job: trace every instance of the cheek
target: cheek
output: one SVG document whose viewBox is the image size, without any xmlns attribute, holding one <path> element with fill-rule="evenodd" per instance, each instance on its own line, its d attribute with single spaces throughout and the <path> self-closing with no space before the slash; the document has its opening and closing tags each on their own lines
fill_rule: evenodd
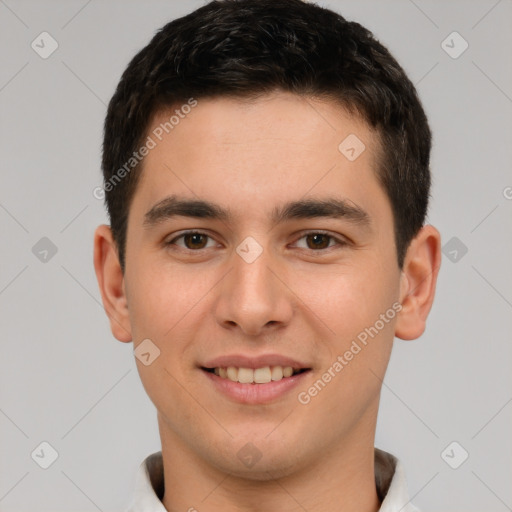
<svg viewBox="0 0 512 512">
<path fill-rule="evenodd" d="M 171 373 L 179 382 L 185 382 L 190 376 L 190 370 L 195 368 L 194 350 L 197 350 L 194 341 L 198 336 L 198 330 L 207 317 L 205 309 L 210 306 L 209 295 L 218 280 L 218 274 L 204 270 L 200 272 L 196 269 L 167 265 L 161 263 L 152 265 L 148 264 L 139 267 L 133 266 L 137 278 L 130 282 L 129 293 L 129 311 L 135 349 L 142 340 L 149 339 L 158 347 L 160 354 L 154 365 L 159 368 L 158 379 L 164 379 L 169 387 L 176 384 L 166 371 Z M 141 378 L 146 380 L 148 385 L 156 385 L 156 372 L 146 372 L 140 367 Z M 180 391 L 178 386 L 174 391 Z"/>
<path fill-rule="evenodd" d="M 398 284 L 390 274 L 383 274 L 378 271 L 378 265 L 365 267 L 365 271 L 332 274 L 325 280 L 326 290 L 323 295 L 317 294 L 314 298 L 318 303 L 314 310 L 322 320 L 334 332 L 330 332 L 320 341 L 327 356 L 323 359 L 324 367 L 319 370 L 316 380 L 309 389 L 300 390 L 307 395 L 302 397 L 311 401 L 304 411 L 321 424 L 325 419 L 325 410 L 329 411 L 329 421 L 339 425 L 352 425 L 364 417 L 368 408 L 376 412 L 382 379 L 389 360 L 394 337 L 394 324 L 396 320 L 396 310 L 393 305 L 398 295 Z"/>
<path fill-rule="evenodd" d="M 144 264 L 138 265 L 134 262 L 131 275 L 127 276 L 129 284 L 128 293 L 128 299 L 130 318 L 138 340 L 139 336 L 161 339 L 171 334 L 173 329 L 194 307 L 201 296 L 206 292 L 201 290 L 207 287 L 206 280 L 198 280 L 193 277 L 187 278 L 188 273 L 182 270 L 178 272 L 176 268 L 166 268 L 160 263 L 151 264 L 151 259 L 147 258 Z"/>
<path fill-rule="evenodd" d="M 147 263 L 138 267 L 133 265 L 133 272 L 131 277 L 136 276 L 130 283 L 128 296 L 130 319 L 134 336 L 134 350 L 143 340 L 150 339 L 159 350 L 158 357 L 148 366 L 137 360 L 137 367 L 141 381 L 150 399 L 159 411 L 166 411 L 166 418 L 184 418 L 185 423 L 194 419 L 189 417 L 191 407 L 187 400 L 188 394 L 183 390 L 190 388 L 194 383 L 189 381 L 191 377 L 189 369 L 192 365 L 192 359 L 188 353 L 194 334 L 193 330 L 197 324 L 197 306 L 200 299 L 211 287 L 205 280 L 189 275 L 185 272 L 178 272 L 173 269 Z M 190 363 L 185 367 L 184 362 Z"/>
<path fill-rule="evenodd" d="M 294 280 L 294 290 L 304 303 L 322 322 L 326 327 L 325 333 L 327 337 L 337 339 L 341 343 L 356 336 L 359 332 L 372 325 L 389 309 L 399 296 L 399 274 L 385 271 L 378 261 L 370 265 L 367 261 L 356 268 L 340 266 L 323 270 L 319 268 L 317 272 L 308 271 L 296 276 Z"/>
</svg>

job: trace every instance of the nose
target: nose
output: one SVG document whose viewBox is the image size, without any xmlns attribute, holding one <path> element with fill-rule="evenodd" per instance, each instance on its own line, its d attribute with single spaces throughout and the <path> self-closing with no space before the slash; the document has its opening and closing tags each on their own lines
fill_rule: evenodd
<svg viewBox="0 0 512 512">
<path fill-rule="evenodd" d="M 232 263 L 232 269 L 221 282 L 215 313 L 218 323 L 228 329 L 239 329 L 248 336 L 256 336 L 265 334 L 270 329 L 279 329 L 289 324 L 293 314 L 293 293 L 287 285 L 286 273 L 284 268 L 271 253 L 269 249 L 264 249 L 257 259 L 251 262 L 246 261 L 237 253 L 233 250 Z"/>
</svg>

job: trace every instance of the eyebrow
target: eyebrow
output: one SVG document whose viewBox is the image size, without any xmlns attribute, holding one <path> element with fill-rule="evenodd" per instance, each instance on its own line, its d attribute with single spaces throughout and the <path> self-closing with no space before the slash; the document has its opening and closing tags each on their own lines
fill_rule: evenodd
<svg viewBox="0 0 512 512">
<path fill-rule="evenodd" d="M 306 219 L 322 217 L 346 220 L 364 227 L 371 227 L 370 215 L 364 210 L 351 201 L 330 197 L 322 199 L 307 199 L 289 202 L 279 207 L 274 207 L 270 216 L 270 221 L 276 224 L 295 219 Z M 143 226 L 149 229 L 165 221 L 177 216 L 205 219 L 217 220 L 228 222 L 234 218 L 230 210 L 209 201 L 183 198 L 173 195 L 165 198 L 158 202 L 145 214 Z"/>
</svg>

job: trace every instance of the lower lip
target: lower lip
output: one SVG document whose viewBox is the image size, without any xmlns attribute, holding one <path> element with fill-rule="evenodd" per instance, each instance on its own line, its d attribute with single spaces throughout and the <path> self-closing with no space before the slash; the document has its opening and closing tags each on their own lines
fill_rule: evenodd
<svg viewBox="0 0 512 512">
<path fill-rule="evenodd" d="M 262 384 L 245 384 L 234 382 L 229 379 L 218 376 L 213 373 L 200 369 L 212 382 L 216 389 L 228 397 L 240 403 L 251 404 L 263 404 L 271 402 L 283 396 L 299 384 L 310 373 L 310 369 L 290 377 L 286 377 L 280 380 Z"/>
</svg>

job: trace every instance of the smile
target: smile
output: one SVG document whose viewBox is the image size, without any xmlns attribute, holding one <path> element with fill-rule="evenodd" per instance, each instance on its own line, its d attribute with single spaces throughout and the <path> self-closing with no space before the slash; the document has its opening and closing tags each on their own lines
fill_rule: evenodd
<svg viewBox="0 0 512 512">
<path fill-rule="evenodd" d="M 242 367 L 236 367 L 232 366 L 226 367 L 204 368 L 208 372 L 213 373 L 223 379 L 229 379 L 230 381 L 245 384 L 266 384 L 272 382 L 280 381 L 285 378 L 307 371 L 307 369 L 295 369 L 290 366 L 278 366 L 267 366 L 255 369 Z"/>
<path fill-rule="evenodd" d="M 279 399 L 284 399 L 292 390 L 298 386 L 304 387 L 306 385 L 304 379 L 311 373 L 311 369 L 307 368 L 294 370 L 292 367 L 268 366 L 253 369 L 242 367 L 229 367 L 201 368 L 202 374 L 209 380 L 213 390 L 231 401 L 248 405 L 261 405 L 275 402 Z M 273 374 L 275 380 L 271 379 Z"/>
</svg>

